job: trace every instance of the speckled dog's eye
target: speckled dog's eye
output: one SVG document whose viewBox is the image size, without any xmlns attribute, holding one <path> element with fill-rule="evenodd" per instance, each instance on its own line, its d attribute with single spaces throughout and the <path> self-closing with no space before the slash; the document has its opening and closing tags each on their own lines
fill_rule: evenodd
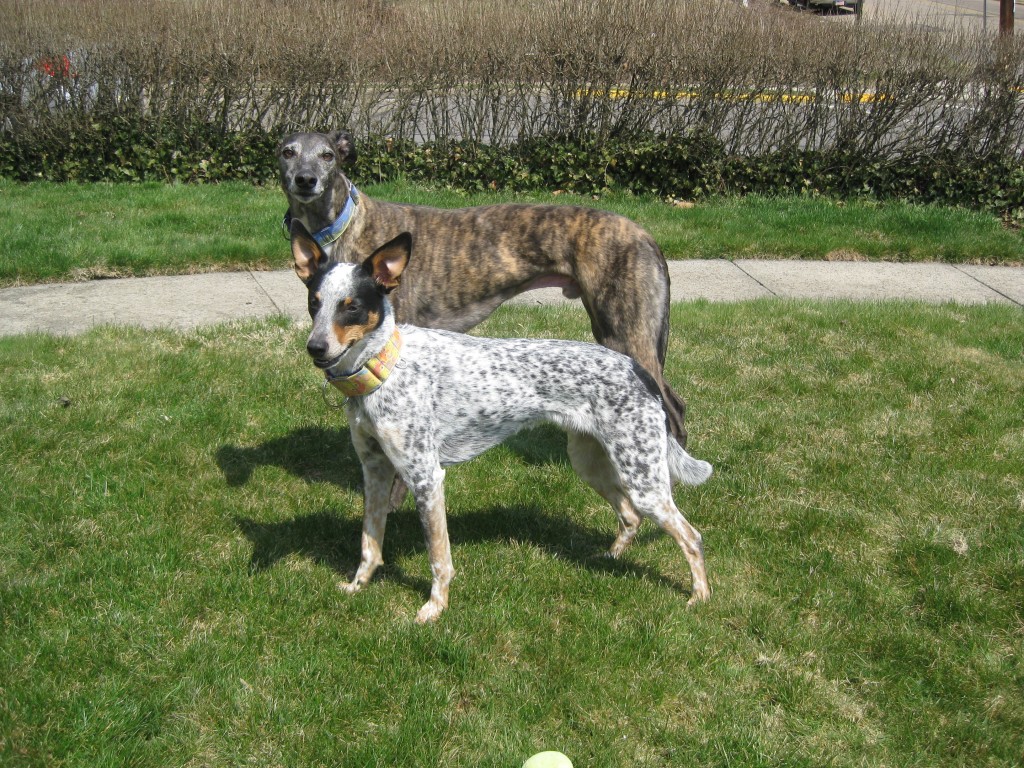
<svg viewBox="0 0 1024 768">
<path fill-rule="evenodd" d="M 283 158 L 287 159 L 291 159 L 295 157 L 296 153 L 294 149 L 290 147 L 287 147 L 282 150 L 281 154 Z"/>
<path fill-rule="evenodd" d="M 320 156 L 324 161 L 329 162 L 333 161 L 335 158 L 335 154 L 330 151 L 323 151 Z"/>
</svg>

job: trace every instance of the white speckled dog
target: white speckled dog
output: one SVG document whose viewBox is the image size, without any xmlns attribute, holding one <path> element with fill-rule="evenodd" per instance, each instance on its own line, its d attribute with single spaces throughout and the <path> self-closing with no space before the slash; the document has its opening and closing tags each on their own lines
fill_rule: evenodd
<svg viewBox="0 0 1024 768">
<path fill-rule="evenodd" d="M 651 375 L 629 357 L 594 344 L 561 341 L 488 339 L 397 324 L 387 293 L 397 287 L 411 254 L 412 238 L 403 232 L 359 264 L 331 264 L 300 222 L 292 222 L 292 247 L 296 271 L 307 285 L 313 328 L 306 347 L 314 362 L 349 399 L 346 404 L 351 436 L 364 473 L 364 516 L 360 563 L 352 581 L 341 587 L 351 594 L 366 585 L 382 562 L 382 545 L 392 486 L 397 474 L 413 493 L 423 526 L 432 573 L 431 596 L 415 617 L 419 623 L 435 620 L 447 606 L 453 570 L 444 501 L 444 467 L 469 460 L 524 428 L 546 421 L 568 430 L 568 454 L 576 472 L 614 507 L 620 527 L 609 554 L 618 557 L 637 532 L 642 516 L 651 518 L 679 543 L 688 561 L 692 578 L 691 604 L 710 597 L 700 535 L 674 506 L 672 483 L 701 484 L 712 474 L 711 464 L 692 458 L 669 433 L 661 395 Z"/>
</svg>

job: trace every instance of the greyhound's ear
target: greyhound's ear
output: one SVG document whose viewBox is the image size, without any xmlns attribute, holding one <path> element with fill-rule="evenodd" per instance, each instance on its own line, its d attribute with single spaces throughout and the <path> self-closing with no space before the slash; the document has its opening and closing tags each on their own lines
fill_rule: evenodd
<svg viewBox="0 0 1024 768">
<path fill-rule="evenodd" d="M 379 248 L 363 262 L 363 268 L 373 277 L 375 281 L 385 293 L 389 293 L 399 286 L 401 276 L 407 265 L 410 257 L 412 244 L 412 235 L 408 232 L 404 232 Z"/>
<path fill-rule="evenodd" d="M 335 148 L 339 162 L 344 163 L 351 164 L 355 162 L 357 156 L 354 139 L 351 134 L 346 131 L 336 131 L 330 134 L 330 138 Z"/>
<path fill-rule="evenodd" d="M 295 271 L 301 280 L 306 283 L 313 277 L 324 259 L 323 251 L 298 219 L 292 219 L 290 226 L 291 244 Z"/>
</svg>

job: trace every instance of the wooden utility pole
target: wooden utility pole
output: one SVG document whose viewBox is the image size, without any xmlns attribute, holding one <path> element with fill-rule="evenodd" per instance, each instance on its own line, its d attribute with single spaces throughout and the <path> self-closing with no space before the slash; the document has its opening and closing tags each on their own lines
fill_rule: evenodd
<svg viewBox="0 0 1024 768">
<path fill-rule="evenodd" d="M 1000 16 L 999 29 L 1001 35 L 1009 35 L 1013 34 L 1014 20 L 1014 0 L 1000 0 Z"/>
</svg>

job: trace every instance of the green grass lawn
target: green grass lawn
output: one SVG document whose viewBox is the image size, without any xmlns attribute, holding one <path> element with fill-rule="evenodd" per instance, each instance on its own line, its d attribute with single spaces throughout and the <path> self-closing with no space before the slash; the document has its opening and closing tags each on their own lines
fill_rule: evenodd
<svg viewBox="0 0 1024 768">
<path fill-rule="evenodd" d="M 0 285 L 150 274 L 174 274 L 214 270 L 287 268 L 288 248 L 280 227 L 286 204 L 280 190 L 239 184 L 208 185 L 16 183 L 0 179 L 0 195 L 5 211 L 0 218 Z M 897 203 L 849 202 L 805 198 L 716 198 L 685 209 L 655 199 L 613 194 L 597 200 L 540 192 L 528 195 L 467 194 L 406 184 L 366 185 L 364 191 L 381 199 L 449 207 L 509 201 L 550 202 L 592 205 L 614 210 L 638 221 L 653 234 L 668 258 L 819 258 L 1024 264 L 1024 235 L 1004 228 L 995 216 L 965 210 Z"/>
<path fill-rule="evenodd" d="M 182 333 L 100 328 L 78 338 L 0 338 L 0 764 L 7 766 L 515 766 L 540 749 L 561 749 L 579 766 L 1019 766 L 1024 717 L 1024 315 L 1015 308 L 762 301 L 675 305 L 668 378 L 690 404 L 691 451 L 717 468 L 707 485 L 676 491 L 680 507 L 704 534 L 713 599 L 689 611 L 687 563 L 672 541 L 648 523 L 621 562 L 601 558 L 616 529 L 611 510 L 570 472 L 559 432 L 540 428 L 448 473 L 447 496 L 456 569 L 451 607 L 434 627 L 411 621 L 430 586 L 418 517 L 408 502 L 390 520 L 383 577 L 354 597 L 335 589 L 357 564 L 361 510 L 360 475 L 342 415 L 323 406 L 317 373 L 304 357 L 303 330 L 279 319 Z M 480 330 L 487 335 L 589 337 L 581 311 L 503 308 Z"/>
</svg>

